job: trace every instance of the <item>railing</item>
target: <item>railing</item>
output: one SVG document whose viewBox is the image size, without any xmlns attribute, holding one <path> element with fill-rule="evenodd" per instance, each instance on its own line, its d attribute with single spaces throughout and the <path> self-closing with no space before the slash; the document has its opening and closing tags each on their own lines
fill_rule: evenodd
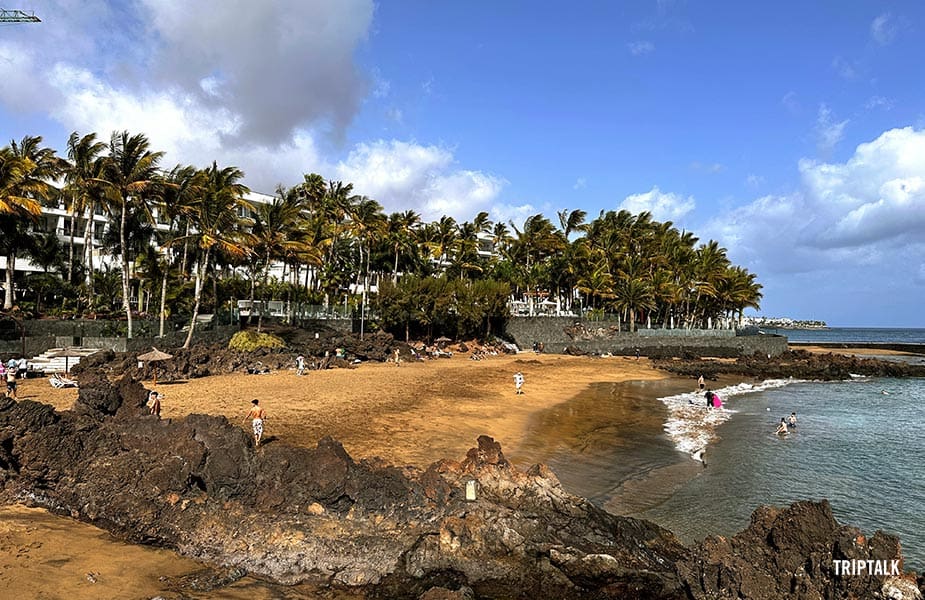
<svg viewBox="0 0 925 600">
<path fill-rule="evenodd" d="M 298 303 L 288 303 L 284 301 L 269 301 L 265 303 L 259 300 L 254 300 L 252 306 L 250 300 L 238 300 L 235 307 L 235 318 L 263 315 L 264 317 L 287 318 L 291 317 L 296 320 L 321 319 L 344 319 L 359 318 L 359 311 L 351 307 L 345 307 L 341 305 L 332 305 L 328 306 Z M 367 320 L 375 318 L 373 312 L 367 307 L 365 316 Z"/>
</svg>

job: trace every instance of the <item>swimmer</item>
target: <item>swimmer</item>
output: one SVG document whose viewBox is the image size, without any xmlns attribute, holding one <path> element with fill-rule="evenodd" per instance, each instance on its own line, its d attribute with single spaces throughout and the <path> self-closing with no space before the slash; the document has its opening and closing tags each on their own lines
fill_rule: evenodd
<svg viewBox="0 0 925 600">
<path fill-rule="evenodd" d="M 775 433 L 780 436 L 784 436 L 789 434 L 788 426 L 785 418 L 781 418 L 780 423 Z"/>
</svg>

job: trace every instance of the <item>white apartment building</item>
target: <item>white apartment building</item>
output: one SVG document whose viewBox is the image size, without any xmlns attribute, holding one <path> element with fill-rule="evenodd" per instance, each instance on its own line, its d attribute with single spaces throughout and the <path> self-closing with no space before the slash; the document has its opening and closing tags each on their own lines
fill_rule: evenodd
<svg viewBox="0 0 925 600">
<path fill-rule="evenodd" d="M 99 206 L 90 220 L 85 214 L 73 219 L 63 202 L 58 204 L 43 207 L 41 215 L 32 230 L 37 236 L 51 232 L 56 233 L 65 250 L 70 246 L 72 227 L 74 227 L 74 256 L 79 257 L 84 256 L 86 226 L 92 223 L 90 242 L 93 246 L 93 264 L 97 269 L 102 265 L 120 266 L 118 259 L 106 252 L 102 245 L 103 236 L 108 228 L 117 225 Z M 23 256 L 17 256 L 15 266 L 17 272 L 36 272 L 42 271 Z M 252 203 L 271 203 L 274 196 L 256 192 L 250 192 L 244 197 Z M 167 223 L 163 222 L 154 210 L 155 228 L 163 232 L 168 229 Z M 0 270 L 6 270 L 6 256 L 0 256 Z"/>
</svg>

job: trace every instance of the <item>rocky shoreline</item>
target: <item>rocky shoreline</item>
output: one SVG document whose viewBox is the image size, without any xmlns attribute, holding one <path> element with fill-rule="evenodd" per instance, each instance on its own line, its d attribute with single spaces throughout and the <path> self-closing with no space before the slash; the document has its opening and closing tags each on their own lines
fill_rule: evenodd
<svg viewBox="0 0 925 600">
<path fill-rule="evenodd" d="M 748 528 L 732 538 L 712 537 L 695 547 L 686 547 L 668 531 L 646 521 L 615 516 L 563 490 L 552 472 L 540 464 L 523 472 L 511 466 L 493 439 L 483 436 L 462 461 L 443 460 L 423 469 L 393 467 L 376 460 L 355 461 L 330 437 L 309 449 L 274 443 L 256 450 L 246 432 L 221 417 L 198 415 L 166 421 L 144 413 L 145 388 L 126 375 L 116 382 L 89 370 L 80 375 L 80 396 L 73 410 L 57 413 L 50 406 L 30 401 L 0 400 L 0 500 L 38 506 L 95 524 L 128 541 L 168 547 L 224 569 L 215 575 L 217 585 L 249 573 L 287 584 L 305 581 L 332 588 L 352 588 L 371 598 L 838 598 L 918 598 L 925 582 L 910 573 L 899 576 L 836 576 L 832 560 L 902 560 L 898 539 L 878 532 L 869 538 L 836 522 L 827 503 L 799 503 L 784 509 L 758 508 Z M 476 500 L 466 500 L 466 485 L 476 486 Z M 832 365 L 832 373 L 856 364 Z"/>
<path fill-rule="evenodd" d="M 706 359 L 657 359 L 652 362 L 656 368 L 676 375 L 695 378 L 702 375 L 707 379 L 716 379 L 720 375 L 760 379 L 782 379 L 789 378 L 824 381 L 845 380 L 857 375 L 869 377 L 925 377 L 925 365 L 913 364 L 843 355 L 838 353 L 815 353 L 804 350 L 792 350 L 773 357 L 749 356 L 732 361 L 725 361 Z"/>
</svg>

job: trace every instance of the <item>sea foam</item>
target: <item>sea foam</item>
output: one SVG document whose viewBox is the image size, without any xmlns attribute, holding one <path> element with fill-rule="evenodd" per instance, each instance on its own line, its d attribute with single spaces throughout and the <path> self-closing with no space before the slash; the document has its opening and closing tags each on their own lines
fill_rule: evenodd
<svg viewBox="0 0 925 600">
<path fill-rule="evenodd" d="M 730 400 L 748 394 L 781 387 L 799 381 L 792 379 L 771 379 L 757 384 L 743 383 L 718 389 L 712 391 L 720 396 L 724 407 L 719 409 L 706 408 L 705 391 L 701 390 L 660 398 L 667 408 L 669 413 L 664 429 L 679 451 L 686 453 L 696 460 L 702 460 L 702 455 L 707 445 L 716 439 L 716 428 L 722 423 L 730 419 L 736 411 L 729 404 Z"/>
</svg>

